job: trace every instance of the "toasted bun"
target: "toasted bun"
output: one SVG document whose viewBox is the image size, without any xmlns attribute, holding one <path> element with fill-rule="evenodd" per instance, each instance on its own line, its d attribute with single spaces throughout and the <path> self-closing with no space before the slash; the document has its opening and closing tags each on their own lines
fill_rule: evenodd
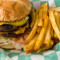
<svg viewBox="0 0 60 60">
<path fill-rule="evenodd" d="M 16 21 L 23 19 L 24 18 L 30 13 L 31 9 L 32 6 L 28 0 L 1 0 L 0 3 L 0 21 L 5 21 L 9 22 L 11 21 L 15 21 L 18 20 Z"/>
<path fill-rule="evenodd" d="M 19 45 L 15 46 L 14 44 L 10 43 L 8 44 L 0 43 L 0 48 L 9 49 L 15 49 L 19 50 L 23 48 L 23 44 L 20 44 L 16 43 Z"/>
<path fill-rule="evenodd" d="M 10 49 L 15 49 L 19 50 L 23 48 L 24 44 L 21 44 L 14 41 L 10 38 L 7 38 L 0 36 L 0 46 L 1 48 Z"/>
<path fill-rule="evenodd" d="M 0 43 L 0 47 L 6 49 L 15 49 L 14 45 L 10 43 L 10 44 L 5 45 L 4 43 Z"/>
</svg>

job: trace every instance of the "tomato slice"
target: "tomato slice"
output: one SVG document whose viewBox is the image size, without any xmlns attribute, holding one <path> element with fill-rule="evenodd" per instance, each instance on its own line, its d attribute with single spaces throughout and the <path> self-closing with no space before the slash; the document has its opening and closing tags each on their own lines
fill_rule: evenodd
<svg viewBox="0 0 60 60">
<path fill-rule="evenodd" d="M 22 44 L 27 44 L 30 43 L 21 39 L 11 38 L 16 42 Z"/>
<path fill-rule="evenodd" d="M 31 41 L 26 42 L 28 41 L 25 41 L 25 40 L 28 36 L 30 32 L 28 31 L 24 33 L 24 34 L 17 38 L 13 38 L 11 39 L 18 43 L 23 44 L 27 44 Z"/>
</svg>

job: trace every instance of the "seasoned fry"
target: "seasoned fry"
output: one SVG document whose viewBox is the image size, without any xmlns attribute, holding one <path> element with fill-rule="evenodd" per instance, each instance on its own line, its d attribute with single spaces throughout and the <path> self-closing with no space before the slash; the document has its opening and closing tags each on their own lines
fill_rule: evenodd
<svg viewBox="0 0 60 60">
<path fill-rule="evenodd" d="M 51 25 L 51 31 L 50 30 L 51 38 L 53 38 L 54 37 L 54 31 L 52 26 L 51 23 L 50 24 Z M 49 21 L 50 22 L 50 21 Z"/>
<path fill-rule="evenodd" d="M 25 53 L 29 53 L 33 51 L 34 46 L 36 42 L 36 40 L 38 36 L 38 34 L 36 34 L 30 43 L 24 46 L 24 50 L 27 52 Z"/>
<path fill-rule="evenodd" d="M 51 33 L 50 35 L 51 31 L 51 26 L 49 22 L 48 28 L 46 33 L 45 38 L 44 45 L 45 43 L 48 47 L 51 40 Z"/>
<path fill-rule="evenodd" d="M 33 8 L 31 11 L 31 15 L 32 21 L 30 27 L 32 28 L 34 26 L 35 20 L 35 12 Z"/>
<path fill-rule="evenodd" d="M 60 32 L 56 23 L 55 18 L 53 13 L 54 12 L 50 10 L 49 13 L 49 17 L 53 28 L 55 32 L 59 39 L 60 41 Z"/>
<path fill-rule="evenodd" d="M 38 26 L 41 26 L 39 27 L 43 26 L 43 9 L 40 9 L 39 11 L 39 15 Z"/>
<path fill-rule="evenodd" d="M 60 13 L 58 14 L 59 16 L 59 20 L 60 18 Z"/>
<path fill-rule="evenodd" d="M 30 41 L 34 36 L 37 30 L 38 26 L 38 14 L 39 10 L 37 10 L 36 13 L 36 21 L 32 30 L 28 37 L 27 36 L 26 41 Z"/>
<path fill-rule="evenodd" d="M 37 51 L 37 53 L 42 52 L 48 49 L 49 49 L 49 47 L 44 45 L 44 46 Z"/>
<path fill-rule="evenodd" d="M 54 12 L 55 18 L 55 20 L 60 31 L 60 23 L 59 16 L 58 12 Z"/>
<path fill-rule="evenodd" d="M 58 39 L 58 38 L 55 32 L 54 33 L 54 38 L 57 39 Z"/>
<path fill-rule="evenodd" d="M 43 26 L 43 22 L 44 16 L 46 16 L 48 12 L 48 3 L 46 3 L 42 5 L 39 11 L 39 17 L 38 26 Z"/>
<path fill-rule="evenodd" d="M 38 53 L 46 50 L 52 47 L 54 43 L 51 39 L 51 41 L 50 46 L 47 46 L 45 45 L 42 47 L 37 51 Z"/>
<path fill-rule="evenodd" d="M 38 50 L 43 44 L 44 42 L 44 38 L 46 31 L 48 24 L 48 20 L 49 20 L 48 16 L 45 16 L 44 22 L 44 26 L 43 26 L 39 35 L 37 39 L 36 43 L 34 47 L 34 50 Z"/>
<path fill-rule="evenodd" d="M 46 16 L 48 13 L 48 3 L 46 3 L 42 5 L 43 11 L 43 20 L 45 15 Z"/>
<path fill-rule="evenodd" d="M 48 10 L 53 10 L 59 12 L 60 12 L 60 8 L 51 8 Z"/>
<path fill-rule="evenodd" d="M 37 32 L 38 33 L 40 33 L 42 27 L 38 27 Z"/>
</svg>

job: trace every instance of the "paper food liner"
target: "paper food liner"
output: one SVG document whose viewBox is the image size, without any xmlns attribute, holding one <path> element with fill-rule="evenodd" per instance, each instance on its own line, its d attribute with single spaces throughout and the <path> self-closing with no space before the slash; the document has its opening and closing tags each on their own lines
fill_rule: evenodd
<svg viewBox="0 0 60 60">
<path fill-rule="evenodd" d="M 53 47 L 53 48 L 43 52 L 39 53 L 33 53 L 27 54 L 23 51 L 25 50 L 20 50 L 22 51 L 18 50 L 20 51 L 14 50 L 9 50 L 1 49 L 0 47 L 0 60 L 60 60 L 60 43 L 58 43 L 58 44 Z M 52 7 L 59 7 L 60 5 L 60 0 L 29 0 L 32 4 L 33 8 L 36 9 L 40 8 L 41 5 L 47 2 L 49 3 L 49 7 L 51 8 Z"/>
</svg>

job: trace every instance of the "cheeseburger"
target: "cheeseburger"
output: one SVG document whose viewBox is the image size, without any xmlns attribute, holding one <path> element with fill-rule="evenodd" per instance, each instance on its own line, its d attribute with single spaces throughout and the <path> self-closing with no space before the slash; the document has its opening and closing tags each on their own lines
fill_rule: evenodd
<svg viewBox="0 0 60 60">
<path fill-rule="evenodd" d="M 22 37 L 24 37 L 24 34 L 26 37 L 27 31 L 29 30 L 29 19 L 31 18 L 29 17 L 30 11 L 31 11 L 31 7 L 33 6 L 29 2 L 28 0 L 0 0 L 0 46 L 1 48 L 5 48 L 5 49 L 21 49 L 23 47 L 24 43 L 20 41 L 24 39 Z M 19 41 L 17 41 L 19 39 Z M 15 39 L 15 38 L 17 38 Z M 17 40 L 16 39 L 17 39 Z M 20 43 L 19 43 L 20 42 Z"/>
</svg>

